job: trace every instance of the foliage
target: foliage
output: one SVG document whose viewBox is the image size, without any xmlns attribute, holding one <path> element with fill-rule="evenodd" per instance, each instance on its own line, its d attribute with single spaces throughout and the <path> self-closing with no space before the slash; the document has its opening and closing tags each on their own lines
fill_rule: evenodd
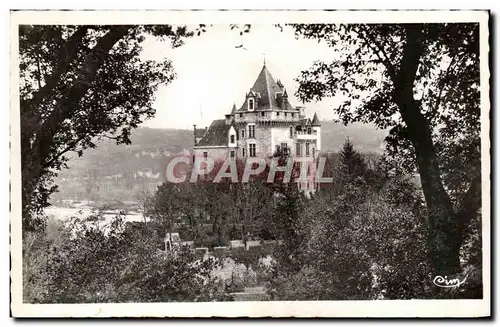
<svg viewBox="0 0 500 327">
<path fill-rule="evenodd" d="M 475 218 L 481 204 L 480 184 L 479 91 L 479 24 L 405 24 L 293 25 L 297 36 L 324 42 L 332 48 L 332 63 L 316 61 L 309 70 L 303 71 L 297 80 L 300 84 L 297 94 L 304 101 L 320 100 L 325 97 L 335 96 L 344 97 L 345 101 L 335 110 L 345 124 L 356 122 L 371 122 L 384 129 L 390 128 L 389 135 L 386 139 L 388 154 L 398 160 L 401 166 L 418 168 L 428 211 L 429 237 L 428 245 L 436 272 L 444 274 L 455 274 L 460 270 L 459 251 L 468 233 L 469 221 Z"/>
<path fill-rule="evenodd" d="M 32 284 L 25 284 L 27 300 L 37 303 L 85 303 L 108 302 L 149 302 L 229 300 L 220 281 L 210 275 L 219 264 L 215 259 L 198 261 L 191 252 L 183 249 L 176 253 L 167 254 L 157 249 L 156 239 L 151 231 L 143 228 L 133 228 L 123 223 L 122 217 L 118 216 L 108 224 L 100 224 L 100 212 L 83 219 L 75 218 L 69 227 L 63 230 L 71 235 L 62 242 L 58 243 L 46 241 L 45 246 L 31 247 L 30 252 L 37 256 L 43 255 L 42 263 L 35 263 L 36 272 L 29 275 L 32 280 Z M 30 285 L 39 287 L 33 289 Z"/>
<path fill-rule="evenodd" d="M 163 224 L 166 229 L 172 230 L 173 222 L 177 223 L 187 230 L 186 235 L 190 235 L 190 239 L 201 243 L 203 238 L 214 237 L 212 246 L 227 246 L 230 239 L 241 239 L 246 235 L 257 237 L 265 234 L 277 238 L 280 234 L 283 227 L 270 218 L 274 213 L 277 200 L 274 194 L 274 188 L 281 184 L 280 182 L 267 183 L 267 174 L 268 168 L 258 176 L 251 176 L 251 182 L 245 183 L 240 181 L 232 182 L 225 177 L 219 182 L 214 182 L 214 178 L 222 163 L 216 162 L 212 173 L 194 183 L 189 182 L 177 183 L 166 182 L 159 186 L 151 202 L 150 211 L 152 219 Z M 238 174 L 241 178 L 244 167 L 244 162 L 237 162 Z M 208 223 L 212 225 L 212 229 L 207 232 L 203 226 Z M 191 171 L 186 172 L 189 181 Z"/>
<path fill-rule="evenodd" d="M 244 247 L 240 247 L 231 249 L 227 256 L 231 257 L 237 264 L 243 264 L 247 269 L 252 268 L 254 269 L 258 267 L 261 259 L 266 257 L 272 254 L 272 250 L 261 245 L 257 246 L 250 247 L 247 251 Z"/>
<path fill-rule="evenodd" d="M 476 260 L 481 257 L 481 246 L 477 243 L 479 232 L 476 224 L 474 235 L 463 249 L 462 259 L 463 269 L 473 271 L 473 277 L 469 283 L 451 292 L 432 285 L 434 275 L 431 258 L 427 245 L 428 234 L 427 211 L 421 192 L 410 177 L 403 175 L 386 176 L 378 185 L 369 185 L 364 177 L 372 173 L 368 168 L 364 175 L 351 180 L 344 179 L 336 196 L 332 197 L 329 190 L 322 190 L 304 201 L 302 212 L 294 227 L 300 241 L 292 248 L 286 245 L 275 253 L 277 261 L 272 268 L 272 278 L 267 286 L 268 292 L 275 300 L 317 300 L 459 298 L 480 298 L 482 285 L 479 274 L 481 263 Z M 340 162 L 338 169 L 344 166 Z"/>
<path fill-rule="evenodd" d="M 341 166 L 340 170 L 342 175 L 351 180 L 361 176 L 364 176 L 367 169 L 366 165 L 360 153 L 354 150 L 354 145 L 348 138 L 344 144 L 340 152 L 340 156 Z"/>
<path fill-rule="evenodd" d="M 362 186 L 349 186 L 337 201 L 325 203 L 322 196 L 316 197 L 301 221 L 299 228 L 304 235 L 304 241 L 296 255 L 298 270 L 291 270 L 277 266 L 270 290 L 276 299 L 333 300 L 391 298 L 421 298 L 427 295 L 425 291 L 431 287 L 425 243 L 426 239 L 425 224 L 421 217 L 417 217 L 404 205 L 390 205 L 391 198 L 384 191 L 381 195 L 367 197 Z"/>
</svg>

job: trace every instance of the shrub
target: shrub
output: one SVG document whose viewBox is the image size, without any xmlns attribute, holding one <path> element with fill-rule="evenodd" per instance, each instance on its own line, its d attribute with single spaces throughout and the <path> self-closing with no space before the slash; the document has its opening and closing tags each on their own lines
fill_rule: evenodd
<svg viewBox="0 0 500 327">
<path fill-rule="evenodd" d="M 230 296 L 224 291 L 224 285 L 219 279 L 212 277 L 211 273 L 219 264 L 217 259 L 197 260 L 195 255 L 188 250 L 181 249 L 168 253 L 158 251 L 156 241 L 147 236 L 148 232 L 142 232 L 136 229 L 125 229 L 122 217 L 117 217 L 109 226 L 98 226 L 98 220 L 86 221 L 76 219 L 69 231 L 72 235 L 58 244 L 54 243 L 38 247 L 35 253 L 45 256 L 45 260 L 27 276 L 32 282 L 25 281 L 25 285 L 40 285 L 39 296 L 26 296 L 24 300 L 30 300 L 37 303 L 85 303 L 108 302 L 150 302 L 231 300 Z"/>
</svg>

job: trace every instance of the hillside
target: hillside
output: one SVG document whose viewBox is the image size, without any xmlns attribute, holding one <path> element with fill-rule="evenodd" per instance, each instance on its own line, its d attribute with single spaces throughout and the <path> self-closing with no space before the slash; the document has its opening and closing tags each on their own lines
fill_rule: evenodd
<svg viewBox="0 0 500 327">
<path fill-rule="evenodd" d="M 322 140 L 322 151 L 331 151 L 338 152 L 345 141 L 348 137 L 353 142 L 357 150 L 366 153 L 373 152 L 378 153 L 382 153 L 384 149 L 383 146 L 384 139 L 388 132 L 377 129 L 374 125 L 357 123 L 351 124 L 345 127 L 343 124 L 331 121 L 322 121 L 322 132 L 321 136 Z"/>
<path fill-rule="evenodd" d="M 154 189 L 155 185 L 162 180 L 161 172 L 167 158 L 180 153 L 187 153 L 192 149 L 193 141 L 193 132 L 189 130 L 139 128 L 131 133 L 132 145 L 116 145 L 112 140 L 102 140 L 95 149 L 87 149 L 81 157 L 74 156 L 68 163 L 69 169 L 62 171 L 56 182 L 59 186 L 60 192 L 52 197 L 56 200 L 66 199 L 85 200 L 126 200 L 133 201 L 138 193 L 144 189 Z M 323 151 L 338 151 L 346 138 L 350 139 L 360 152 L 383 152 L 383 142 L 386 132 L 376 129 L 373 125 L 359 124 L 354 124 L 347 126 L 335 122 L 325 121 L 322 126 L 322 145 Z"/>
</svg>

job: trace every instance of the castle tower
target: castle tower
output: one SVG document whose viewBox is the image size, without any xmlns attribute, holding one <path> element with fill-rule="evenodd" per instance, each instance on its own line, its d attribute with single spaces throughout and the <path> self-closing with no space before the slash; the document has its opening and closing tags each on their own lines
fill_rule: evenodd
<svg viewBox="0 0 500 327">
<path fill-rule="evenodd" d="M 277 149 L 287 147 L 290 151 L 291 156 L 302 157 L 308 157 L 316 162 L 321 148 L 321 122 L 315 113 L 312 119 L 306 117 L 304 107 L 300 106 L 295 107 L 289 101 L 289 96 L 285 87 L 278 78 L 276 81 L 264 64 L 256 79 L 244 96 L 242 105 L 238 108 L 234 105 L 225 118 L 213 121 L 209 128 L 203 132 L 201 139 L 197 140 L 194 150 L 199 156 L 209 156 L 213 158 L 238 158 L 255 157 L 268 158 L 274 155 Z M 302 189 L 310 189 L 315 187 L 308 184 Z M 200 130 L 196 129 L 194 134 L 199 136 Z"/>
</svg>

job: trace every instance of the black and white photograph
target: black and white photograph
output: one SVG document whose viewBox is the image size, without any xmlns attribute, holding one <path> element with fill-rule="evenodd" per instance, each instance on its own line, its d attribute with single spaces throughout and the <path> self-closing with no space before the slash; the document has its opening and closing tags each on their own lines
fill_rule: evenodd
<svg viewBox="0 0 500 327">
<path fill-rule="evenodd" d="M 11 245 L 11 308 L 13 317 L 486 317 L 490 316 L 490 120 L 489 19 L 488 11 L 198 11 L 132 11 L 122 14 L 111 11 L 11 11 L 11 119 L 10 123 Z"/>
</svg>

